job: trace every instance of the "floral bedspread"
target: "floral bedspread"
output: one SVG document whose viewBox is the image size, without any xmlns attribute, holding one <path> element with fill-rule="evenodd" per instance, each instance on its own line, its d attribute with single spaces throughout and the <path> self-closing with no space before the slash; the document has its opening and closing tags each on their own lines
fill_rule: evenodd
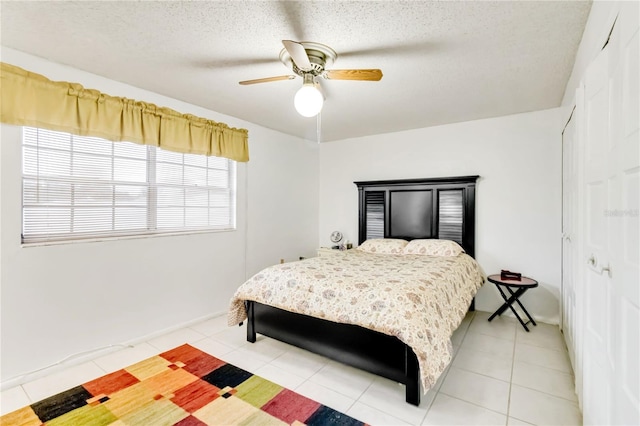
<svg viewBox="0 0 640 426">
<path fill-rule="evenodd" d="M 475 260 L 464 253 L 454 257 L 440 256 L 371 254 L 356 249 L 328 256 L 312 258 L 297 262 L 274 265 L 263 270 L 239 287 L 231 301 L 228 317 L 228 325 L 235 325 L 247 318 L 243 300 L 250 300 L 290 311 L 341 323 L 355 324 L 386 334 L 395 336 L 412 348 L 417 356 L 424 393 L 433 386 L 452 358 L 451 335 L 465 316 L 472 299 L 485 280 L 482 270 Z"/>
</svg>

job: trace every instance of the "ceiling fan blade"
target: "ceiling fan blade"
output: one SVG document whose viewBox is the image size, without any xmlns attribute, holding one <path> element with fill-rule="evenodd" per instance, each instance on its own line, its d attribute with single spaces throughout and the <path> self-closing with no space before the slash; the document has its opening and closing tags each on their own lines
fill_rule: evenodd
<svg viewBox="0 0 640 426">
<path fill-rule="evenodd" d="M 286 80 L 291 80 L 296 78 L 296 76 L 294 75 L 286 75 L 284 76 L 271 77 L 265 78 L 257 79 L 242 81 L 239 82 L 240 85 L 248 85 L 261 83 L 277 81 Z"/>
<path fill-rule="evenodd" d="M 343 70 L 326 70 L 324 74 L 326 79 L 335 80 L 350 80 L 373 81 L 379 81 L 383 75 L 381 69 L 347 69 Z"/>
<path fill-rule="evenodd" d="M 186 62 L 187 65 L 205 69 L 233 68 L 247 66 L 265 64 L 272 64 L 275 62 L 273 57 L 267 57 L 261 58 L 256 58 L 217 59 L 210 58 L 206 59 L 205 58 L 193 61 Z"/>
<path fill-rule="evenodd" d="M 440 41 L 422 41 L 418 42 L 402 42 L 400 45 L 395 43 L 380 45 L 372 47 L 349 50 L 340 50 L 340 58 L 352 58 L 357 57 L 361 58 L 366 57 L 375 58 L 405 54 L 424 55 L 441 50 L 447 47 L 447 43 Z"/>
<path fill-rule="evenodd" d="M 297 42 L 289 40 L 281 40 L 284 46 L 293 61 L 298 68 L 303 71 L 310 71 L 312 68 L 309 58 L 303 45 Z"/>
<path fill-rule="evenodd" d="M 285 1 L 277 2 L 281 12 L 284 16 L 287 23 L 291 26 L 290 30 L 290 34 L 298 40 L 306 40 L 304 30 L 307 26 L 303 19 L 310 15 L 305 12 L 306 6 L 303 2 Z M 309 6 L 312 8 L 315 6 Z"/>
</svg>

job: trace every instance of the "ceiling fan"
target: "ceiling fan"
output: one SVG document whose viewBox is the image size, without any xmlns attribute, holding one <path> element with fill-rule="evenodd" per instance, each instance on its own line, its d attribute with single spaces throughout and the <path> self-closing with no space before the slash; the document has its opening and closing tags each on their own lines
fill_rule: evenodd
<svg viewBox="0 0 640 426">
<path fill-rule="evenodd" d="M 294 105 L 299 113 L 306 117 L 312 117 L 318 114 L 322 108 L 324 100 L 322 93 L 318 90 L 316 78 L 320 77 L 330 80 L 345 80 L 378 81 L 383 77 L 380 69 L 349 69 L 335 70 L 327 69 L 336 61 L 338 54 L 331 48 L 323 44 L 312 42 L 299 42 L 288 40 L 282 40 L 284 47 L 280 53 L 279 58 L 287 67 L 291 68 L 295 75 L 287 75 L 240 81 L 239 84 L 245 85 L 295 79 L 298 75 L 303 78 L 303 87 L 295 94 Z"/>
</svg>

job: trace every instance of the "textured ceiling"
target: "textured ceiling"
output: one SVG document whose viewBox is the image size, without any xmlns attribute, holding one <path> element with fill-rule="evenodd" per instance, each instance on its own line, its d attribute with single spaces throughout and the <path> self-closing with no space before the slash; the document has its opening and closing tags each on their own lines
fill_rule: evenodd
<svg viewBox="0 0 640 426">
<path fill-rule="evenodd" d="M 0 2 L 2 45 L 217 111 L 293 135 L 316 141 L 316 119 L 299 117 L 293 106 L 293 96 L 301 84 L 301 78 L 241 87 L 237 81 L 290 74 L 278 58 L 283 39 L 320 42 L 329 45 L 339 53 L 333 68 L 381 68 L 384 75 L 380 82 L 322 80 L 326 100 L 321 116 L 321 140 L 327 141 L 559 107 L 592 3 L 580 1 L 509 2 L 353 1 L 310 1 L 296 2 L 222 1 L 190 2 L 86 1 Z"/>
</svg>

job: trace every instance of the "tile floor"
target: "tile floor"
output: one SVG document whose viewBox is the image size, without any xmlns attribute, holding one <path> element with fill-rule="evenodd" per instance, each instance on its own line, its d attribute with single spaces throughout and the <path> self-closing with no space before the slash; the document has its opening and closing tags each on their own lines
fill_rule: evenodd
<svg viewBox="0 0 640 426">
<path fill-rule="evenodd" d="M 373 425 L 421 425 L 461 424 L 515 425 L 540 424 L 577 425 L 583 422 L 574 391 L 574 380 L 565 345 L 557 326 L 540 324 L 528 333 L 513 319 L 504 316 L 487 323 L 488 312 L 469 313 L 453 337 L 455 357 L 434 388 L 423 397 L 419 407 L 406 404 L 402 385 L 332 361 L 328 359 L 262 336 L 253 345 L 245 341 L 245 327 L 226 327 L 226 317 L 219 317 L 157 337 L 134 347 L 121 350 L 2 392 L 0 399 L 0 410 L 3 414 L 134 363 L 184 343 L 188 343 L 219 358 L 252 372 L 333 408 Z"/>
</svg>

